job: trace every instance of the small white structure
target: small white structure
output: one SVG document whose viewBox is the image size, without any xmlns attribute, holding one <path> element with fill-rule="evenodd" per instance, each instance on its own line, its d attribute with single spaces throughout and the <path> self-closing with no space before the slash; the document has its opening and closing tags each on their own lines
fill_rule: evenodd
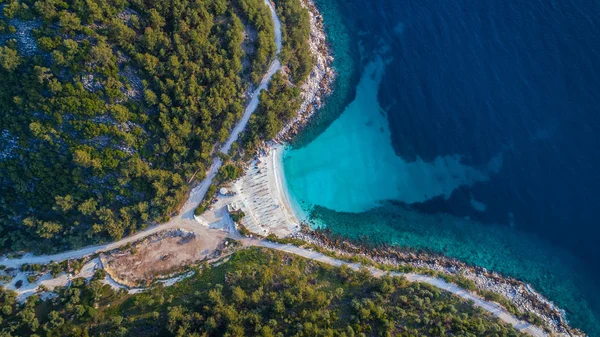
<svg viewBox="0 0 600 337">
<path fill-rule="evenodd" d="M 228 190 L 224 187 L 222 187 L 219 191 L 220 194 L 225 196 L 228 195 Z"/>
<path fill-rule="evenodd" d="M 241 208 L 237 203 L 230 203 L 232 204 L 227 204 L 227 210 L 229 213 L 236 212 L 242 209 Z"/>
</svg>

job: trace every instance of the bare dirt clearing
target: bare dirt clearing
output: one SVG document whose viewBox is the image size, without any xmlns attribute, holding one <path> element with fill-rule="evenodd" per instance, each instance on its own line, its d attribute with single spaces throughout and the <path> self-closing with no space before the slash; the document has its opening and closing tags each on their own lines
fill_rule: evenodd
<svg viewBox="0 0 600 337">
<path fill-rule="evenodd" d="M 196 235 L 195 233 L 178 229 L 157 233 L 132 244 L 130 248 L 101 255 L 102 265 L 107 272 L 116 282 L 129 287 L 146 286 L 156 279 L 165 278 L 172 274 L 180 272 L 187 266 L 203 260 L 208 260 L 219 255 L 225 246 L 226 233 L 218 231 L 208 231 L 203 235 Z"/>
</svg>

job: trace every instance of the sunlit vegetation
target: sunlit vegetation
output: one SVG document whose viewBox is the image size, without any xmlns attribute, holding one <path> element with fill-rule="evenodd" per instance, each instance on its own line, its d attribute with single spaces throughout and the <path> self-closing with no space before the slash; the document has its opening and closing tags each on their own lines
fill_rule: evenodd
<svg viewBox="0 0 600 337">
<path fill-rule="evenodd" d="M 182 0 L 60 0 L 5 0 L 2 5 L 0 19 L 0 153 L 0 249 L 13 250 L 57 251 L 98 241 L 118 239 L 155 221 L 163 221 L 176 211 L 185 199 L 191 183 L 202 179 L 216 144 L 223 142 L 242 113 L 249 82 L 243 79 L 258 80 L 274 56 L 274 32 L 269 10 L 262 0 L 224 0 L 204 1 Z M 252 55 L 246 55 L 241 45 L 246 35 L 245 25 L 258 33 Z M 251 69 L 244 71 L 243 60 L 251 62 Z"/>
<path fill-rule="evenodd" d="M 273 21 L 269 11 L 264 5 L 264 0 L 239 0 L 244 13 L 245 18 L 257 28 L 258 32 L 254 46 L 256 54 L 251 66 L 251 75 L 252 81 L 256 84 L 261 80 L 275 54 L 276 49 L 274 27 Z"/>
<path fill-rule="evenodd" d="M 276 136 L 279 131 L 294 115 L 299 108 L 301 103 L 300 94 L 300 89 L 289 82 L 286 76 L 282 72 L 278 72 L 273 77 L 269 85 L 268 90 L 261 92 L 260 101 L 256 113 L 252 115 L 249 121 L 244 140 L 247 149 L 251 152 L 257 148 L 261 141 L 270 139 Z"/>
<path fill-rule="evenodd" d="M 411 283 L 402 278 L 373 278 L 366 269 L 358 272 L 349 269 L 324 266 L 312 261 L 262 249 L 249 249 L 237 253 L 226 263 L 214 268 L 205 268 L 194 276 L 168 288 L 156 288 L 143 294 L 131 295 L 114 291 L 99 281 L 100 274 L 89 282 L 76 278 L 71 287 L 59 291 L 58 298 L 43 302 L 34 296 L 22 305 L 16 304 L 13 293 L 4 291 L 0 295 L 0 334 L 4 336 L 38 335 L 59 336 L 393 336 L 521 336 L 513 328 L 457 297 L 426 284 Z"/>
<path fill-rule="evenodd" d="M 295 83 L 300 84 L 307 78 L 314 64 L 314 59 L 309 47 L 310 27 L 309 13 L 307 8 L 302 7 L 300 0 L 276 0 L 277 9 L 278 15 L 281 19 L 282 23 L 283 44 L 281 54 L 281 62 L 289 69 L 291 81 Z"/>
</svg>

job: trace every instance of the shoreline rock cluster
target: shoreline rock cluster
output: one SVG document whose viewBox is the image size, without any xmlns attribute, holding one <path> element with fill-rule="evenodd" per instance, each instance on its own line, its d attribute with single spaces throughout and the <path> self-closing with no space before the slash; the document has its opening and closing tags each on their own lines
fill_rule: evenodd
<svg viewBox="0 0 600 337">
<path fill-rule="evenodd" d="M 309 10 L 310 26 L 311 30 L 309 44 L 310 48 L 315 60 L 315 64 L 311 72 L 305 82 L 300 87 L 302 93 L 301 95 L 303 102 L 295 117 L 286 125 L 280 131 L 277 135 L 274 140 L 278 142 L 288 142 L 308 123 L 315 112 L 321 107 L 323 98 L 332 92 L 331 85 L 335 79 L 336 73 L 332 65 L 334 60 L 329 46 L 327 42 L 324 27 L 323 18 L 312 0 L 301 0 L 302 5 Z"/>
<path fill-rule="evenodd" d="M 474 282 L 478 291 L 486 291 L 493 292 L 507 299 L 522 313 L 532 313 L 538 316 L 551 331 L 552 335 L 569 336 L 587 336 L 583 332 L 569 326 L 565 316 L 565 312 L 526 283 L 513 278 L 503 276 L 478 266 L 469 265 L 461 261 L 441 255 L 395 248 L 390 246 L 369 247 L 359 242 L 354 242 L 349 239 L 335 236 L 325 230 L 313 230 L 304 225 L 302 230 L 291 237 L 293 237 L 341 255 L 364 257 L 376 263 L 393 266 L 408 266 L 426 269 L 452 276 L 461 276 Z"/>
</svg>

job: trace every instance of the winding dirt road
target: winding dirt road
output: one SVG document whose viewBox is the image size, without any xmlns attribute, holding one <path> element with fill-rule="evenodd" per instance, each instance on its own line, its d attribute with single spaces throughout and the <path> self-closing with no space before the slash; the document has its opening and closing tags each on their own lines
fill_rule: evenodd
<svg viewBox="0 0 600 337">
<path fill-rule="evenodd" d="M 216 156 L 206 174 L 206 178 L 193 188 L 188 199 L 178 214 L 166 223 L 150 227 L 131 236 L 112 243 L 87 247 L 57 254 L 36 256 L 30 254 L 14 259 L 0 258 L 0 264 L 10 268 L 18 267 L 23 264 L 44 264 L 71 259 L 77 259 L 92 254 L 111 250 L 132 242 L 136 241 L 160 231 L 182 227 L 194 230 L 194 226 L 202 226 L 194 221 L 193 212 L 202 200 L 222 164 L 222 160 Z M 274 24 L 276 51 L 275 58 L 258 86 L 251 95 L 251 99 L 242 117 L 233 129 L 229 137 L 220 150 L 221 153 L 227 154 L 234 142 L 238 139 L 239 135 L 245 128 L 251 115 L 257 108 L 261 91 L 266 89 L 272 77 L 282 67 L 278 58 L 282 45 L 282 34 L 280 21 L 272 4 L 269 0 L 265 0 L 265 4 L 269 7 Z"/>
</svg>

